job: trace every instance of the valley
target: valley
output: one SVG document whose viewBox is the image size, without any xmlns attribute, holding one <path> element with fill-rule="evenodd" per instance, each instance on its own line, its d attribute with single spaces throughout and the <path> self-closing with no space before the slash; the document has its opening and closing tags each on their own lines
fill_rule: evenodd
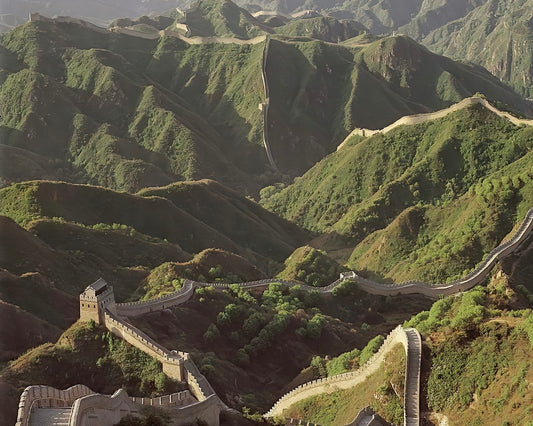
<svg viewBox="0 0 533 426">
<path fill-rule="evenodd" d="M 531 266 L 533 218 L 533 104 L 530 99 L 528 1 L 458 2 L 452 14 L 448 5 L 407 0 L 394 5 L 369 1 L 235 4 L 229 0 L 205 0 L 188 5 L 167 1 L 132 5 L 132 12 L 85 21 L 85 14 L 52 18 L 37 7 L 25 24 L 5 17 L 8 29 L 0 38 L 0 316 L 6 325 L 0 333 L 0 424 L 188 425 L 319 424 L 323 426 L 362 425 L 372 421 L 405 425 L 528 424 L 533 418 L 527 384 L 531 379 L 533 285 Z"/>
</svg>

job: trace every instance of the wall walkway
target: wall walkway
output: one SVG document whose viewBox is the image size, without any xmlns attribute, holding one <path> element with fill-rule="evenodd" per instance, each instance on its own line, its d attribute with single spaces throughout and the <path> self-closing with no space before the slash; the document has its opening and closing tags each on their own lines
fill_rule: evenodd
<svg viewBox="0 0 533 426">
<path fill-rule="evenodd" d="M 411 328 L 405 329 L 399 326 L 388 335 L 380 349 L 358 370 L 308 382 L 301 385 L 282 396 L 264 416 L 269 417 L 282 417 L 283 411 L 298 402 L 309 397 L 325 393 L 330 393 L 340 389 L 347 389 L 355 386 L 365 381 L 368 377 L 379 369 L 385 357 L 396 344 L 400 343 L 404 346 L 406 354 L 405 386 L 404 401 L 404 424 L 408 426 L 419 425 L 419 405 L 420 371 L 421 352 L 422 348 L 420 335 L 416 329 Z"/>
<path fill-rule="evenodd" d="M 403 117 L 382 129 L 373 129 L 357 128 L 352 131 L 337 148 L 337 151 L 342 148 L 351 137 L 357 135 L 365 137 L 369 137 L 377 133 L 386 133 L 402 125 L 413 125 L 430 121 L 445 117 L 449 114 L 474 104 L 480 104 L 497 115 L 508 120 L 515 125 L 533 125 L 533 120 L 524 119 L 520 119 L 506 112 L 499 110 L 491 104 L 485 99 L 480 97 L 474 96 L 475 97 L 466 98 L 459 102 L 447 108 L 434 112 L 422 114 L 416 114 Z"/>
<path fill-rule="evenodd" d="M 434 285 L 417 281 L 409 281 L 396 284 L 383 284 L 359 276 L 353 271 L 342 273 L 340 278 L 327 286 L 323 287 L 314 287 L 297 282 L 293 282 L 275 278 L 237 284 L 242 288 L 246 289 L 267 287 L 270 283 L 279 283 L 288 287 L 299 286 L 306 291 L 315 291 L 323 294 L 330 293 L 343 282 L 348 280 L 355 281 L 361 289 L 371 294 L 382 295 L 421 294 L 431 298 L 437 298 L 442 295 L 449 295 L 468 290 L 483 282 L 497 262 L 520 248 L 521 244 L 527 239 L 533 230 L 533 208 L 528 211 L 523 221 L 512 237 L 491 251 L 475 269 L 465 276 L 450 283 Z M 160 310 L 181 304 L 190 299 L 194 293 L 195 288 L 210 286 L 217 288 L 229 288 L 230 284 L 197 282 L 186 279 L 183 286 L 179 291 L 151 300 L 116 304 L 118 316 L 137 316 L 153 311 Z"/>
</svg>

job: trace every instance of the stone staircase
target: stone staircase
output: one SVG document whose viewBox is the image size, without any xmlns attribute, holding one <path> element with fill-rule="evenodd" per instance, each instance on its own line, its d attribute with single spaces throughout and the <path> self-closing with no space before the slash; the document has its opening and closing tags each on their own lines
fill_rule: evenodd
<svg viewBox="0 0 533 426">
<path fill-rule="evenodd" d="M 419 416 L 420 384 L 420 368 L 421 362 L 422 344 L 420 335 L 416 329 L 409 328 L 405 330 L 407 335 L 408 343 L 407 366 L 406 370 L 405 403 L 405 408 L 404 412 L 405 418 L 403 423 L 407 426 L 418 426 L 420 422 Z"/>
<path fill-rule="evenodd" d="M 65 407 L 61 408 L 40 408 L 34 409 L 31 413 L 29 421 L 29 426 L 68 426 L 72 407 Z"/>
</svg>

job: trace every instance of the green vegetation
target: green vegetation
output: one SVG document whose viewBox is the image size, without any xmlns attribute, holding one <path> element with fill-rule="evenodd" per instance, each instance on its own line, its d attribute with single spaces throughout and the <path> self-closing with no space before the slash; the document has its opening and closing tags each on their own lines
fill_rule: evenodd
<svg viewBox="0 0 533 426">
<path fill-rule="evenodd" d="M 507 235 L 533 204 L 531 197 L 532 174 L 530 153 L 532 128 L 515 126 L 477 105 L 450 114 L 444 118 L 417 125 L 400 127 L 387 133 L 356 141 L 324 159 L 293 184 L 279 191 L 262 192 L 264 206 L 311 230 L 327 234 L 320 238 L 323 247 L 330 253 L 340 248 L 352 250 L 351 256 L 340 258 L 348 266 L 379 280 L 401 281 L 415 279 L 431 282 L 442 282 L 462 275 L 473 267 Z"/>
<path fill-rule="evenodd" d="M 15 407 L 20 394 L 25 387 L 37 383 L 63 389 L 82 382 L 96 392 L 110 394 L 123 387 L 131 396 L 155 396 L 183 390 L 184 385 L 173 381 L 163 374 L 161 364 L 124 341 L 97 327 L 94 322 L 84 323 L 78 322 L 65 331 L 55 344 L 47 343 L 29 351 L 11 363 L 2 372 L 2 382 L 8 391 L 6 395 L 9 399 L 9 407 Z"/>
<path fill-rule="evenodd" d="M 278 278 L 286 280 L 293 280 L 300 281 L 308 285 L 317 286 L 324 286 L 329 284 L 339 278 L 340 266 L 323 251 L 309 246 L 305 246 L 297 249 L 286 259 L 284 270 L 277 274 Z"/>
<path fill-rule="evenodd" d="M 316 17 L 318 18 L 300 19 L 293 20 L 286 24 L 275 29 L 275 33 L 293 37 L 306 37 L 336 43 L 355 37 L 366 31 L 366 28 L 361 24 L 355 21 L 344 20 L 340 21 L 331 17 Z"/>
<path fill-rule="evenodd" d="M 528 379 L 533 373 L 529 355 L 533 333 L 531 309 L 515 310 L 523 303 L 517 303 L 517 295 L 509 288 L 506 276 L 498 273 L 487 288 L 478 287 L 465 293 L 459 297 L 448 297 L 435 302 L 431 309 L 420 313 L 407 322 L 406 326 L 415 326 L 426 339 L 430 357 L 425 365 L 429 368 L 426 388 L 427 402 L 430 409 L 447 415 L 450 421 L 470 422 L 474 424 L 484 424 L 486 419 L 493 418 L 512 424 L 531 417 L 531 399 L 525 390 Z"/>
<path fill-rule="evenodd" d="M 379 414 L 388 421 L 394 424 L 401 424 L 403 420 L 403 394 L 405 371 L 405 351 L 402 345 L 398 343 L 385 358 L 381 367 L 360 384 L 345 390 L 336 390 L 330 393 L 324 393 L 296 403 L 283 413 L 284 417 L 300 419 L 319 424 L 344 425 L 352 421 L 360 410 L 369 405 Z"/>
</svg>

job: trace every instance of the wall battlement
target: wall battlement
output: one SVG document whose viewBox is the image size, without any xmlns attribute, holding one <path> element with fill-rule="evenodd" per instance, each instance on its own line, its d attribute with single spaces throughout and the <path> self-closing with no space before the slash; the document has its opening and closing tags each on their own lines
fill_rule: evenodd
<svg viewBox="0 0 533 426">
<path fill-rule="evenodd" d="M 436 299 L 442 295 L 449 295 L 468 290 L 483 282 L 497 262 L 518 249 L 533 230 L 533 207 L 527 213 L 520 226 L 510 238 L 491 251 L 475 269 L 463 277 L 450 283 L 434 285 L 413 280 L 395 284 L 383 284 L 358 276 L 355 271 L 342 272 L 339 279 L 324 287 L 313 287 L 302 283 L 273 278 L 236 284 L 245 289 L 266 287 L 271 283 L 279 283 L 288 287 L 298 286 L 306 291 L 315 291 L 322 294 L 330 293 L 345 281 L 355 281 L 361 289 L 371 294 L 382 295 L 419 294 Z M 199 282 L 190 280 L 185 280 L 183 287 L 179 290 L 161 297 L 143 301 L 116 304 L 117 314 L 121 316 L 137 316 L 150 312 L 164 309 L 184 303 L 192 297 L 195 288 L 211 286 L 220 289 L 228 288 L 232 284 Z"/>
</svg>

